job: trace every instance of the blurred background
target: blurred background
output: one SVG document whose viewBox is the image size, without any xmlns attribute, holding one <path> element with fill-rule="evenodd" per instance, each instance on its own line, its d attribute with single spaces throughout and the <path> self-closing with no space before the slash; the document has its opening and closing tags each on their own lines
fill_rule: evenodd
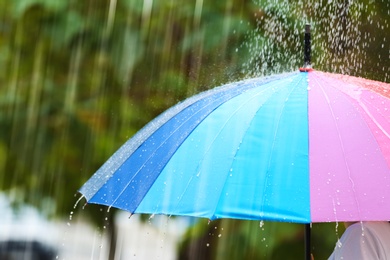
<svg viewBox="0 0 390 260">
<path fill-rule="evenodd" d="M 80 196 L 77 191 L 82 185 L 124 142 L 149 121 L 169 107 L 196 93 L 234 81 L 295 70 L 303 65 L 303 43 L 304 25 L 309 22 L 312 27 L 312 63 L 315 69 L 364 77 L 390 83 L 390 4 L 388 0 L 326 0 L 228 0 L 222 1 L 200 0 L 12 0 L 0 0 L 0 211 L 0 256 L 10 251 L 26 259 L 46 259 L 41 255 L 35 258 L 39 251 L 50 259 L 294 259 L 303 259 L 303 226 L 295 224 L 229 220 L 214 221 L 146 216 L 133 216 L 130 220 L 127 213 L 94 205 L 84 206 L 85 200 L 76 203 Z M 336 223 L 313 224 L 313 252 L 317 259 L 327 259 L 344 228 Z"/>
</svg>

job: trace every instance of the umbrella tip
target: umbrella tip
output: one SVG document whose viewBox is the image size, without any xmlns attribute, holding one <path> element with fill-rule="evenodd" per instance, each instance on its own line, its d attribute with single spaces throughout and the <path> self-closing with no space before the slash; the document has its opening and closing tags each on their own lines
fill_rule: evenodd
<svg viewBox="0 0 390 260">
<path fill-rule="evenodd" d="M 304 45 L 304 65 L 299 70 L 302 72 L 308 72 L 313 70 L 311 64 L 311 26 L 310 24 L 306 24 L 305 26 Z"/>
<path fill-rule="evenodd" d="M 310 33 L 311 27 L 311 25 L 310 24 L 306 24 L 305 27 L 305 33 Z"/>
</svg>

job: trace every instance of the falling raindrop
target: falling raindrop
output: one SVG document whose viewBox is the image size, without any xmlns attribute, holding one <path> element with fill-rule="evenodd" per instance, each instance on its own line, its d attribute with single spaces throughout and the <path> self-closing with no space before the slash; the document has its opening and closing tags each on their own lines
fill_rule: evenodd
<svg viewBox="0 0 390 260">
<path fill-rule="evenodd" d="M 76 208 L 79 203 L 84 197 L 83 194 L 76 202 L 73 207 L 75 210 Z"/>
<path fill-rule="evenodd" d="M 263 229 L 264 223 L 264 222 L 265 221 L 261 220 L 259 225 L 261 229 L 262 227 Z"/>
<path fill-rule="evenodd" d="M 338 239 L 336 245 L 339 249 L 340 248 L 342 247 L 342 241 L 341 243 L 340 239 Z"/>
</svg>

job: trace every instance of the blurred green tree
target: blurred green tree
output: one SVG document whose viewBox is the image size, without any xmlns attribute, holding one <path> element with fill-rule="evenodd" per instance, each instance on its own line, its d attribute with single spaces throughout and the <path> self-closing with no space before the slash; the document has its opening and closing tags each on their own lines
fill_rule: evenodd
<svg viewBox="0 0 390 260">
<path fill-rule="evenodd" d="M 166 108 L 191 94 L 227 81 L 239 72 L 240 57 L 230 50 L 243 39 L 249 25 L 241 25 L 241 20 L 245 18 L 245 3 L 237 10 L 233 9 L 233 2 L 228 6 L 210 3 L 203 5 L 200 13 L 196 14 L 193 0 L 178 4 L 173 1 L 157 2 L 151 7 L 140 1 L 72 1 L 20 0 L 2 4 L 2 26 L 0 42 L 1 61 L 4 68 L 0 76 L 1 83 L 1 151 L 7 155 L 1 166 L 7 174 L 2 174 L 1 189 L 25 192 L 19 200 L 39 204 L 42 197 L 55 198 L 58 213 L 67 213 L 74 198 L 68 194 L 75 193 L 81 185 L 109 156 L 114 150 L 143 125 Z M 225 28 L 222 35 L 213 32 L 221 27 Z"/>
<path fill-rule="evenodd" d="M 302 31 L 306 22 L 313 23 L 313 62 L 318 69 L 356 75 L 389 82 L 389 1 L 377 1 L 308 1 L 266 0 L 191 1 L 91 0 L 82 1 L 72 0 L 0 0 L 0 78 L 0 189 L 8 193 L 13 200 L 20 203 L 31 203 L 39 207 L 48 216 L 67 216 L 77 199 L 73 196 L 81 186 L 116 149 L 151 119 L 173 104 L 197 92 L 245 77 L 295 70 L 302 64 Z M 301 229 L 281 225 L 286 234 L 275 230 L 275 240 L 263 244 L 268 246 L 266 252 L 260 241 L 261 235 L 249 232 L 259 223 L 227 222 L 223 230 L 230 235 L 214 241 L 219 246 L 211 247 L 210 258 L 215 259 L 221 256 L 261 257 L 265 255 L 276 257 L 282 242 L 300 241 Z M 189 231 L 188 238 L 201 237 L 210 240 L 208 229 L 203 227 L 197 232 Z M 185 255 L 187 248 L 198 248 L 194 241 L 184 241 L 181 253 Z M 95 214 L 99 207 L 86 210 L 95 221 L 102 221 L 101 214 Z M 238 242 L 243 244 L 240 251 L 230 252 Z M 319 234 L 323 234 L 326 228 L 319 228 Z"/>
</svg>

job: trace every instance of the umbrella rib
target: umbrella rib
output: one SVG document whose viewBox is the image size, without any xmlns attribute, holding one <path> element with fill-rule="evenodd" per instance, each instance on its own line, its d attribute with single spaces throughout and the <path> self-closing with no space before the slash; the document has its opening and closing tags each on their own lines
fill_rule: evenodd
<svg viewBox="0 0 390 260">
<path fill-rule="evenodd" d="M 359 100 L 357 100 L 359 104 L 363 109 L 366 113 L 371 119 L 375 124 L 386 136 L 387 137 L 390 139 L 390 135 L 386 130 L 373 116 L 365 104 Z"/>
<path fill-rule="evenodd" d="M 336 87 L 331 84 L 329 84 L 329 86 L 338 91 L 340 91 L 350 98 L 351 98 L 356 101 L 359 105 L 360 106 L 355 106 L 354 103 L 353 103 L 349 101 L 351 105 L 355 107 L 357 109 L 362 108 L 363 110 L 372 121 L 385 136 L 390 139 L 390 134 L 377 120 L 372 114 L 369 109 L 366 105 L 366 103 L 370 106 L 374 108 L 373 110 L 379 110 L 379 108 L 372 103 L 369 99 L 361 99 L 361 96 L 357 97 L 348 93 L 348 92 L 341 88 Z M 388 99 L 386 97 L 375 91 L 369 88 L 363 86 L 357 82 L 352 82 L 354 85 L 359 87 L 366 91 L 380 95 L 386 99 Z M 370 133 L 373 138 L 379 147 L 380 147 L 377 138 L 373 135 L 371 131 L 370 132 Z M 369 129 L 370 127 L 366 121 L 367 120 L 362 120 Z M 382 112 L 378 112 L 384 119 L 385 117 Z M 329 83 L 329 79 L 325 78 L 323 80 Z"/>
<path fill-rule="evenodd" d="M 269 157 L 268 162 L 267 170 L 265 178 L 264 187 L 265 187 L 264 190 L 263 194 L 266 194 L 267 186 L 268 188 L 269 172 L 270 168 L 272 159 L 273 152 L 272 152 Z M 265 200 L 265 196 L 262 196 L 262 200 L 260 212 L 260 218 L 263 219 L 264 217 L 264 210 Z M 281 112 L 279 115 L 276 129 L 279 129 L 280 119 L 282 114 L 285 107 L 285 102 L 282 107 Z M 293 87 L 288 95 L 289 98 L 290 96 L 295 88 L 296 88 L 303 79 L 302 77 Z M 272 147 L 271 151 L 275 150 L 274 149 L 276 138 L 278 130 L 276 130 L 274 136 L 272 143 Z"/>
<path fill-rule="evenodd" d="M 332 108 L 330 100 L 323 87 L 316 77 L 314 77 L 314 79 L 320 88 L 327 102 L 329 108 L 331 112 L 332 116 L 337 132 L 343 155 L 346 168 L 347 168 L 348 173 L 348 177 L 351 184 L 358 213 L 360 220 L 360 213 L 361 215 L 360 206 L 356 196 L 355 184 L 351 176 L 351 173 L 350 168 L 348 163 L 345 159 L 345 150 L 343 142 L 341 137 L 339 128 L 336 119 L 336 117 Z M 336 220 L 337 222 L 337 213 L 334 207 L 334 212 Z M 338 90 L 338 89 L 332 86 L 334 88 Z"/>
<path fill-rule="evenodd" d="M 148 123 L 141 129 L 130 139 L 124 144 L 110 157 L 108 161 L 102 165 L 92 177 L 92 178 L 101 179 L 101 177 L 105 177 L 106 181 L 120 168 L 123 164 L 140 146 L 143 143 L 150 137 L 154 134 L 154 132 L 182 111 L 187 108 L 194 104 L 200 100 L 207 98 L 211 96 L 230 89 L 237 86 L 233 84 L 228 84 L 222 87 L 219 87 L 200 93 L 183 101 L 172 107 L 167 110 Z M 95 189 L 100 189 L 105 183 L 105 182 L 101 182 L 100 187 Z M 83 186 L 80 191 L 83 193 L 86 193 Z M 128 154 L 128 157 L 122 156 L 118 156 L 122 154 Z M 118 163 L 118 157 L 122 159 Z M 107 172 L 112 174 L 107 176 Z M 91 199 L 86 196 L 88 200 Z M 84 196 L 87 194 L 83 194 Z"/>
<path fill-rule="evenodd" d="M 206 153 L 205 153 L 204 157 L 206 157 L 206 155 L 211 148 L 213 143 L 216 141 L 218 134 L 222 132 L 222 129 L 226 126 L 229 121 L 233 116 L 233 114 L 237 113 L 245 104 L 246 103 L 256 98 L 264 92 L 270 88 L 274 87 L 275 84 L 274 84 L 265 89 L 264 89 L 260 92 L 259 92 L 255 95 L 251 96 L 251 98 L 241 104 L 241 106 L 239 106 L 225 122 L 223 126 L 221 128 L 219 132 L 216 136 L 213 141 L 209 146 Z M 217 202 L 214 208 L 212 217 L 214 217 L 219 204 L 221 199 L 221 196 L 228 179 L 226 174 L 225 177 L 224 183 L 220 191 Z M 254 115 L 253 117 L 255 117 L 258 112 L 258 110 Z M 247 129 L 249 129 L 251 125 L 248 125 Z M 289 79 L 284 79 L 287 80 L 291 80 L 291 78 L 287 78 Z M 237 154 L 238 150 L 236 150 L 235 155 Z M 200 162 L 198 165 L 198 169 L 200 164 Z M 191 183 L 191 180 L 194 178 L 191 178 L 190 181 Z M 298 76 L 298 75 L 293 78 L 293 79 Z M 295 85 L 298 85 L 299 81 L 298 83 Z M 292 91 L 291 91 L 289 95 L 290 95 Z M 280 84 L 280 82 L 277 83 Z M 251 120 L 250 120 L 251 122 L 253 121 Z M 189 185 L 188 183 L 187 187 Z M 182 197 L 184 195 L 183 193 Z"/>
<path fill-rule="evenodd" d="M 221 195 L 226 185 L 228 179 L 226 174 L 224 184 L 222 188 L 218 197 L 219 198 L 216 204 L 213 215 L 215 215 L 215 213 L 216 211 L 221 198 Z M 263 91 L 258 93 L 250 98 L 247 102 L 249 102 L 254 99 L 256 98 L 264 92 L 265 90 Z M 243 104 L 234 112 L 236 113 L 240 108 L 244 106 L 244 104 Z M 232 116 L 225 122 L 225 126 L 227 124 L 228 120 L 229 120 L 233 117 Z M 233 158 L 236 157 L 238 150 L 238 148 L 235 153 L 235 157 L 234 155 Z M 253 118 L 255 117 L 259 110 L 256 110 L 258 111 L 254 114 Z M 250 128 L 251 124 L 249 124 L 247 128 L 248 129 Z M 233 164 L 234 160 L 232 160 L 232 162 Z M 294 77 L 294 78 L 298 76 L 298 75 Z M 262 106 L 259 107 L 259 108 L 260 109 Z M 269 87 L 273 87 L 273 84 L 272 86 Z M 251 122 L 253 121 L 251 120 L 250 120 Z M 287 79 L 290 80 L 292 79 Z M 280 84 L 279 82 L 278 84 Z M 232 167 L 232 163 L 231 165 Z"/>
<path fill-rule="evenodd" d="M 213 140 L 209 145 L 205 153 L 204 154 L 203 159 L 198 163 L 197 168 L 195 172 L 198 172 L 200 167 L 201 161 L 205 158 L 207 153 L 211 150 L 211 148 L 217 139 L 217 138 L 222 131 L 233 116 L 233 115 L 237 113 L 237 111 L 245 105 L 245 103 L 249 102 L 250 100 L 254 99 L 258 96 L 276 85 L 276 83 L 274 83 L 267 87 L 268 88 L 263 89 L 255 95 L 245 102 L 242 103 L 229 117 L 225 122 Z M 185 194 L 188 189 L 189 186 L 193 179 L 192 175 L 186 186 L 186 187 L 181 195 L 176 207 L 177 208 Z M 227 179 L 227 175 L 225 175 L 225 186 Z M 218 200 L 216 204 L 216 208 L 218 206 L 219 200 Z M 252 87 L 255 88 L 262 86 L 263 85 Z M 220 192 L 221 195 L 223 189 L 223 187 Z M 213 214 L 214 216 L 215 210 L 215 209 L 214 209 Z M 197 176 L 199 176 L 200 172 L 199 172 Z M 286 79 L 283 80 L 287 80 L 287 77 Z M 217 197 L 220 198 L 220 196 Z"/>
<path fill-rule="evenodd" d="M 271 88 L 277 84 L 274 84 L 265 89 L 262 89 L 261 92 L 259 92 L 252 96 L 247 100 L 240 105 L 227 119 L 221 128 L 218 133 L 209 146 L 203 157 L 204 158 L 205 158 L 207 153 L 210 151 L 211 147 L 216 140 L 217 140 L 217 136 L 221 133 L 224 128 L 233 116 L 235 114 L 245 105 L 245 103 L 249 102 L 254 99 L 256 98 L 264 92 Z M 197 171 L 198 171 L 200 164 L 199 162 L 197 169 Z M 248 129 L 250 126 L 249 124 Z M 203 159 L 202 160 L 203 162 Z"/>
<path fill-rule="evenodd" d="M 189 117 L 185 120 L 173 131 L 166 137 L 164 141 L 160 143 L 160 144 L 150 155 L 144 162 L 141 166 L 128 182 L 122 190 L 118 195 L 116 199 L 111 203 L 111 206 L 114 205 L 119 198 L 124 192 L 128 187 L 134 179 L 140 172 L 143 167 L 153 158 L 156 153 L 156 151 L 160 149 L 166 142 L 169 138 L 173 136 L 173 134 L 177 132 L 180 128 L 194 116 L 207 107 L 208 106 L 204 106 L 195 113 L 190 117 Z M 223 96 L 217 99 L 218 100 L 224 97 Z M 150 188 L 152 185 L 148 188 L 150 189 Z M 136 210 L 136 209 L 138 206 L 134 209 Z"/>
<path fill-rule="evenodd" d="M 184 110 L 202 100 L 209 98 L 214 95 L 237 88 L 242 92 L 249 88 L 248 86 L 254 82 L 264 84 L 270 82 L 277 77 L 280 78 L 287 77 L 294 73 L 286 73 L 281 75 L 262 78 L 250 79 L 243 80 L 239 82 L 228 84 L 200 93 L 181 102 L 162 113 L 156 118 L 147 124 L 113 154 L 95 173 L 86 184 L 81 187 L 79 191 L 81 193 L 86 197 L 87 201 L 91 200 L 95 195 L 97 190 L 104 186 L 113 175 L 132 155 L 140 146 L 143 143 L 154 134 L 154 132 Z"/>
<path fill-rule="evenodd" d="M 372 102 L 371 103 L 370 99 L 366 98 L 361 99 L 360 95 L 359 98 L 355 98 L 355 99 L 367 115 L 383 134 L 389 139 L 390 139 L 390 134 L 386 129 L 373 115 L 370 111 L 369 106 L 370 108 L 371 106 L 372 110 L 376 110 L 379 115 L 383 118 L 388 121 L 388 120 L 385 115 L 381 112 L 379 107 Z M 357 85 L 361 88 L 368 92 L 376 94 L 388 101 L 388 97 L 381 95 L 383 94 L 374 90 L 376 89 L 369 88 L 358 83 L 354 83 Z M 381 152 L 382 157 L 385 151 L 382 150 L 383 149 L 375 135 L 370 131 L 370 133 L 377 145 L 381 149 L 382 153 Z M 367 120 L 363 120 L 367 127 L 370 128 L 370 127 L 366 121 Z M 390 169 L 390 164 L 387 164 L 389 169 Z M 387 161 L 386 157 L 384 160 Z M 382 102 L 384 102 L 383 99 Z M 369 107 L 367 107 L 368 104 Z"/>
<path fill-rule="evenodd" d="M 95 173 L 88 182 L 88 185 L 85 185 L 78 191 L 86 197 L 88 202 L 95 194 L 96 190 L 100 189 L 126 161 L 140 146 L 143 143 L 154 134 L 154 132 L 181 112 L 201 100 L 207 99 L 213 95 L 217 95 L 222 92 L 237 88 L 237 83 L 240 88 L 239 91 L 244 91 L 248 89 L 247 85 L 260 79 L 249 79 L 236 83 L 228 84 L 200 93 L 181 102 L 162 113 L 156 118 L 147 124 L 113 154 Z M 262 78 L 261 84 L 265 84 L 271 81 L 276 77 L 271 77 Z M 293 73 L 286 73 L 281 77 L 286 77 Z M 126 156 L 120 156 L 123 154 L 129 154 Z"/>
<path fill-rule="evenodd" d="M 386 131 L 386 129 L 377 121 L 368 108 L 364 102 L 359 98 L 360 99 L 355 99 L 374 123 L 383 133 L 386 137 L 390 139 L 390 133 Z M 365 99 L 366 102 L 371 106 L 377 109 L 379 108 L 372 103 L 368 101 L 370 100 Z M 386 117 L 383 114 L 379 112 L 379 113 L 382 117 Z M 368 91 L 373 92 L 369 89 L 365 89 Z M 375 91 L 374 93 L 376 93 Z"/>
<path fill-rule="evenodd" d="M 343 89 L 337 88 L 331 85 L 329 85 L 333 88 L 342 92 L 352 99 L 356 100 L 361 107 L 372 120 L 379 129 L 390 139 L 390 133 L 386 131 L 386 130 L 375 118 L 371 113 L 367 106 L 366 106 L 365 102 L 378 110 L 378 107 L 373 104 L 369 99 L 364 99 L 362 100 L 360 95 L 357 99 L 355 96 L 351 95 Z M 352 81 L 352 84 L 366 91 L 379 95 L 387 100 L 388 99 L 387 97 L 382 95 L 383 94 L 374 90 L 376 89 L 369 88 L 365 86 L 358 82 Z M 344 82 L 348 82 L 344 80 L 343 79 L 343 78 L 338 79 L 343 81 Z M 383 117 L 385 117 L 382 113 L 378 113 Z M 328 81 L 327 79 L 324 80 Z"/>
<path fill-rule="evenodd" d="M 180 129 L 184 124 L 185 123 L 189 121 L 192 117 L 208 107 L 209 103 L 204 106 L 189 117 L 180 124 L 175 130 L 170 133 L 170 135 L 165 138 L 165 140 L 161 142 L 161 143 L 151 154 L 144 162 L 142 165 L 132 177 L 125 186 L 115 199 L 109 206 L 113 206 L 119 198 L 129 186 L 134 179 L 140 172 L 143 167 L 153 158 L 156 153 L 156 151 L 162 147 L 170 137 Z M 211 103 L 215 103 L 215 101 L 218 101 L 224 98 L 225 98 L 226 95 L 230 95 L 230 93 L 225 93 L 227 94 L 223 95 L 217 99 L 216 99 Z M 245 90 L 249 88 L 245 88 L 244 87 L 244 92 Z M 137 207 L 133 210 L 136 210 L 138 206 L 137 204 Z M 219 106 L 224 103 L 223 101 Z M 152 185 L 148 188 L 150 189 Z M 253 87 L 248 87 L 251 88 L 255 88 Z M 240 91 L 242 90 L 237 90 Z M 185 138 L 183 141 L 184 142 Z"/>
<path fill-rule="evenodd" d="M 387 138 L 390 139 L 390 135 L 382 125 L 378 122 L 364 103 L 359 99 L 357 101 L 362 108 L 372 121 Z M 381 151 L 383 149 L 380 145 L 376 137 L 370 132 L 378 147 L 380 147 Z M 368 124 L 365 119 L 364 122 L 367 126 L 369 128 Z M 371 106 L 375 107 L 377 107 L 369 102 L 368 102 Z M 380 115 L 384 117 L 385 116 L 381 113 L 379 113 Z M 383 157 L 383 150 L 381 154 Z M 384 158 L 385 160 L 386 162 L 386 158 Z M 388 166 L 389 167 L 390 167 L 389 163 Z"/>
</svg>

